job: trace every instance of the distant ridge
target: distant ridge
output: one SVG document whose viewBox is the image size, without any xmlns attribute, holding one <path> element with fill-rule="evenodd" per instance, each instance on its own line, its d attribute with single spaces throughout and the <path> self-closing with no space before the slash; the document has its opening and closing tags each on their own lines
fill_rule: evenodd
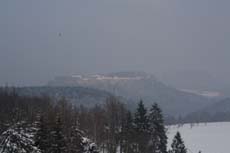
<svg viewBox="0 0 230 153">
<path fill-rule="evenodd" d="M 137 72 L 134 71 L 130 72 L 120 72 L 105 74 L 83 75 L 74 75 L 70 76 L 58 77 L 48 83 L 48 86 L 57 87 L 61 87 L 59 86 L 66 87 L 71 87 L 78 86 L 92 88 L 101 90 L 106 91 L 115 95 L 123 97 L 131 101 L 138 102 L 141 98 L 147 106 L 149 106 L 155 102 L 159 103 L 163 110 L 166 114 L 178 116 L 179 115 L 184 115 L 197 110 L 201 108 L 205 107 L 210 103 L 210 99 L 203 96 L 178 90 L 170 86 L 166 85 L 157 79 L 154 75 L 143 72 Z"/>
</svg>

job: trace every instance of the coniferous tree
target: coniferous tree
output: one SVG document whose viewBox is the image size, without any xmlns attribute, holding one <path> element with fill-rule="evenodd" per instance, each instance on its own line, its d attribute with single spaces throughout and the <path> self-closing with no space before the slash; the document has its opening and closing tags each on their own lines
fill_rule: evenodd
<svg viewBox="0 0 230 153">
<path fill-rule="evenodd" d="M 69 137 L 68 144 L 68 153 L 83 153 L 85 148 L 84 147 L 82 133 L 80 130 L 75 127 L 72 127 L 71 132 L 71 136 Z"/>
<path fill-rule="evenodd" d="M 175 136 L 171 145 L 171 147 L 172 149 L 168 152 L 173 153 L 187 153 L 187 149 L 186 148 L 179 132 L 177 132 Z"/>
<path fill-rule="evenodd" d="M 137 112 L 136 110 L 134 121 L 135 130 L 135 134 L 136 138 L 135 138 L 137 146 L 136 147 L 135 152 L 142 153 L 147 151 L 147 148 L 149 140 L 149 133 L 148 135 L 149 127 L 149 122 L 147 114 L 147 111 L 142 101 L 140 101 L 138 105 Z"/>
<path fill-rule="evenodd" d="M 25 122 L 20 122 L 13 126 L 9 128 L 9 129 L 2 133 L 2 134 L 0 137 L 0 152 L 3 153 L 41 153 L 39 149 L 35 146 L 34 141 L 34 136 L 31 127 L 28 127 Z"/>
<path fill-rule="evenodd" d="M 151 145 L 149 148 L 149 152 L 154 153 L 167 153 L 167 142 L 166 129 L 165 129 L 163 117 L 162 112 L 158 105 L 156 103 L 151 107 L 149 116 L 150 126 Z"/>
<path fill-rule="evenodd" d="M 43 116 L 41 116 L 36 126 L 37 126 L 37 132 L 35 136 L 35 145 L 40 149 L 42 153 L 46 153 L 50 146 L 49 145 L 49 130 Z"/>
<path fill-rule="evenodd" d="M 51 146 L 48 152 L 51 153 L 65 153 L 66 151 L 66 143 L 65 138 L 62 131 L 62 123 L 60 117 L 58 116 L 55 124 L 51 132 Z"/>
</svg>

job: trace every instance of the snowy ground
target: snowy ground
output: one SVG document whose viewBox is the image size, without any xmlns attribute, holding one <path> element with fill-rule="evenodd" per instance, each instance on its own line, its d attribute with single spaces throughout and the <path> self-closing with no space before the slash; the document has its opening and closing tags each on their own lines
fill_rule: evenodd
<svg viewBox="0 0 230 153">
<path fill-rule="evenodd" d="M 185 142 L 186 147 L 189 149 L 187 153 L 196 153 L 200 150 L 204 153 L 229 153 L 230 151 L 229 149 L 230 145 L 230 122 L 223 122 L 221 123 L 206 123 L 208 124 L 201 123 L 198 125 L 196 125 L 191 128 L 190 124 L 186 124 L 182 127 L 178 128 L 177 126 L 170 126 L 168 130 L 168 134 L 169 140 L 168 139 L 169 146 L 167 147 L 169 147 L 176 132 L 179 131 L 181 134 Z"/>
</svg>

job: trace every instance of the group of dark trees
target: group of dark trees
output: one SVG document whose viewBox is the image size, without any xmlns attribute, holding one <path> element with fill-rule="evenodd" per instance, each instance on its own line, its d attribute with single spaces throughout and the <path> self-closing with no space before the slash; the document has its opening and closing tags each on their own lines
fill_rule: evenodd
<svg viewBox="0 0 230 153">
<path fill-rule="evenodd" d="M 140 101 L 135 112 L 133 113 L 128 110 L 126 106 L 115 97 L 108 97 L 106 101 L 103 105 L 96 105 L 93 107 L 76 106 L 71 104 L 64 98 L 57 100 L 53 100 L 46 96 L 35 97 L 33 96 L 20 96 L 11 88 L 0 88 L 0 153 L 85 153 L 94 153 L 98 152 L 119 153 L 185 153 L 187 152 L 179 133 L 174 138 L 171 149 L 167 151 L 167 141 L 166 130 L 161 109 L 159 107 L 155 102 L 148 111 L 145 107 L 142 101 Z"/>
<path fill-rule="evenodd" d="M 198 111 L 200 112 L 194 112 L 189 114 L 182 118 L 181 117 L 180 123 L 202 123 L 219 122 L 229 122 L 230 120 L 230 113 L 229 111 L 223 112 L 225 111 L 221 112 L 213 112 L 213 113 L 202 111 Z"/>
<path fill-rule="evenodd" d="M 83 130 L 79 130 L 79 110 L 75 107 L 69 103 L 63 98 L 57 101 L 54 101 L 48 97 L 44 96 L 39 97 L 29 96 L 19 96 L 13 88 L 1 88 L 0 91 L 0 153 L 92 153 L 97 152 L 94 143 L 89 139 L 85 137 L 86 135 Z"/>
<path fill-rule="evenodd" d="M 184 116 L 172 117 L 174 116 L 166 116 L 165 119 L 165 124 L 168 125 L 178 125 L 178 127 L 183 126 L 185 124 L 190 124 L 191 128 L 196 125 L 203 124 L 211 123 L 212 122 L 229 122 L 230 120 L 230 113 L 229 111 L 223 112 L 212 112 L 212 113 L 204 111 L 196 111 L 198 112 L 193 112 L 188 114 Z"/>
</svg>

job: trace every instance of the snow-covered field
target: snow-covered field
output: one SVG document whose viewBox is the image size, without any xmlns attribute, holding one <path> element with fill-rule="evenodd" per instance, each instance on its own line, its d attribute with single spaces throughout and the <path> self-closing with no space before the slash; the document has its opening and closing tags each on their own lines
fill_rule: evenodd
<svg viewBox="0 0 230 153">
<path fill-rule="evenodd" d="M 204 153 L 230 153 L 230 122 L 221 122 L 219 123 L 206 123 L 208 124 L 200 123 L 199 125 L 195 125 L 191 128 L 190 124 L 186 124 L 179 128 L 176 126 L 170 126 L 168 130 L 168 136 L 169 148 L 172 141 L 172 139 L 178 130 L 180 132 L 187 148 L 188 148 L 188 153 L 196 153 L 200 150 Z"/>
</svg>

